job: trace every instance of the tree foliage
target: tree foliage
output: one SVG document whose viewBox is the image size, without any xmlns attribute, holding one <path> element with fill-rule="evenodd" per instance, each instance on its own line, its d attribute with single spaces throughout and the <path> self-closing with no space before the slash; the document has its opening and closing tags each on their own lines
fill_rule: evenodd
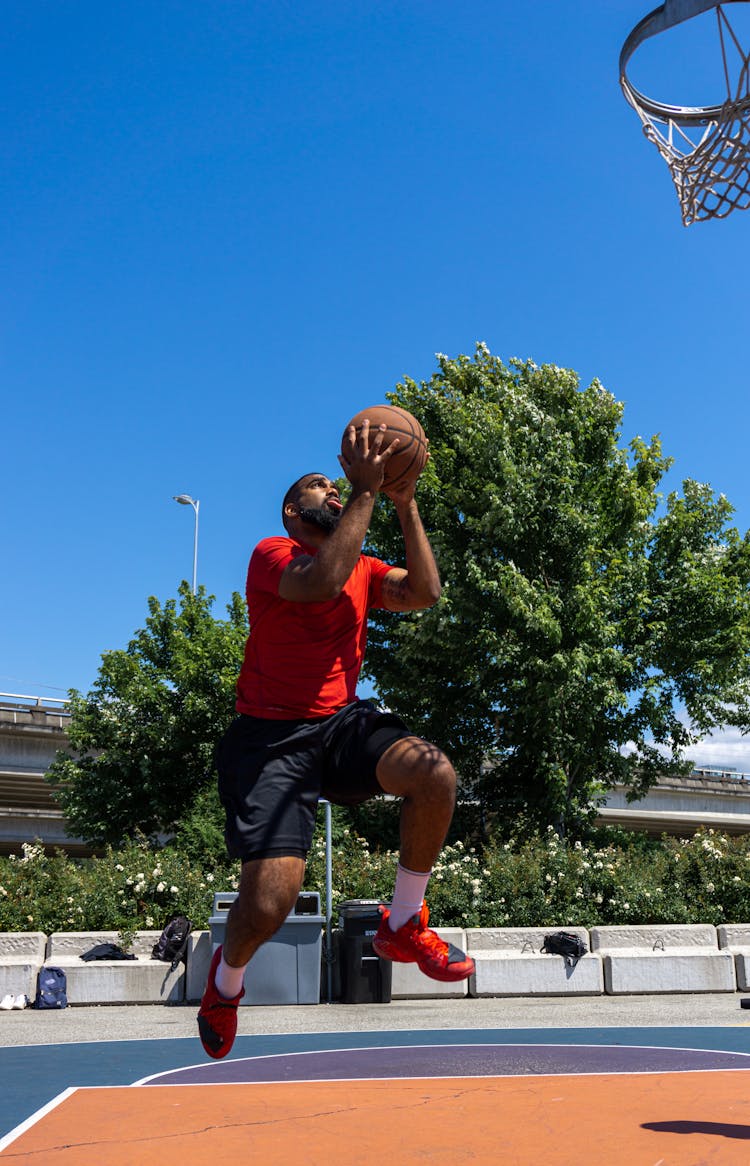
<svg viewBox="0 0 750 1166">
<path fill-rule="evenodd" d="M 116 844 L 140 834 L 151 837 L 173 831 L 199 795 L 215 778 L 213 749 L 233 714 L 236 682 L 248 629 L 244 600 L 235 592 L 223 621 L 210 615 L 214 599 L 201 587 L 195 597 L 185 581 L 179 588 L 179 601 L 170 598 L 163 605 L 153 596 L 148 601 L 149 617 L 125 649 L 104 652 L 96 683 L 87 696 L 71 689 L 70 752 L 59 752 L 48 773 L 71 832 L 91 842 Z"/>
<path fill-rule="evenodd" d="M 467 786 L 507 821 L 524 815 L 529 823 L 573 829 L 616 782 L 640 796 L 662 773 L 685 771 L 690 745 L 710 730 L 730 725 L 749 730 L 750 542 L 730 525 L 732 506 L 708 486 L 688 480 L 665 500 L 657 489 L 670 465 L 657 437 L 621 445 L 622 405 L 596 381 L 582 390 L 573 371 L 513 361 L 507 367 L 480 343 L 473 357 L 439 358 L 439 369 L 427 383 L 405 379 L 388 398 L 418 416 L 429 436 L 431 458 L 419 484 L 419 502 L 441 569 L 444 593 L 436 608 L 408 617 L 378 611 L 372 621 L 366 668 L 384 702 L 451 754 Z M 395 563 L 403 558 L 402 540 L 387 502 L 380 503 L 371 527 L 368 549 Z"/>
</svg>

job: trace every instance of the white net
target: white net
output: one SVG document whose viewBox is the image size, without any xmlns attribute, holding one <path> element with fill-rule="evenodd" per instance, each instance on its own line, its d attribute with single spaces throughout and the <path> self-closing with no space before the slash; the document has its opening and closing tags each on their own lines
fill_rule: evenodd
<svg viewBox="0 0 750 1166">
<path fill-rule="evenodd" d="M 723 105 L 703 108 L 667 107 L 645 98 L 632 87 L 622 71 L 621 82 L 626 97 L 640 117 L 646 137 L 657 147 L 668 166 L 679 198 L 683 222 L 686 226 L 698 221 L 725 217 L 735 209 L 750 209 L 750 52 L 744 50 L 722 6 L 717 4 L 716 11 L 727 95 Z"/>
</svg>

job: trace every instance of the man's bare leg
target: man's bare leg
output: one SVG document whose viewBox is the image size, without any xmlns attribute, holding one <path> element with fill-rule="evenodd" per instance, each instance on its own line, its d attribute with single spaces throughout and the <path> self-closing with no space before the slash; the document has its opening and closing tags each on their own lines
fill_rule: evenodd
<svg viewBox="0 0 750 1166">
<path fill-rule="evenodd" d="M 260 946 L 275 934 L 293 907 L 304 877 L 305 863 L 301 858 L 285 856 L 252 860 L 243 864 L 238 897 L 232 905 L 227 920 L 224 944 L 214 953 L 198 1017 L 199 1032 L 205 1051 L 215 1059 L 226 1056 L 233 1046 L 237 1028 L 237 1007 L 241 998 L 245 967 Z"/>
<path fill-rule="evenodd" d="M 400 858 L 391 909 L 383 919 L 373 942 L 374 949 L 383 957 L 399 962 L 416 962 L 424 973 L 434 979 L 450 982 L 466 979 L 474 970 L 474 963 L 462 951 L 443 941 L 427 927 L 428 913 L 422 902 L 432 868 L 444 842 L 454 812 L 456 793 L 456 774 L 448 758 L 435 746 L 414 736 L 396 742 L 381 756 L 376 769 L 377 780 L 385 791 L 402 798 L 400 831 L 401 835 Z"/>
<path fill-rule="evenodd" d="M 407 737 L 396 742 L 381 756 L 376 769 L 376 776 L 379 784 L 385 791 L 403 799 L 400 826 L 401 844 L 400 859 L 403 866 L 414 871 L 430 871 L 444 842 L 454 812 L 456 796 L 456 775 L 453 766 L 441 750 L 418 737 Z"/>
<path fill-rule="evenodd" d="M 223 949 L 224 959 L 228 965 L 238 968 L 246 966 L 259 947 L 274 935 L 294 906 L 304 878 L 305 859 L 290 856 L 250 860 L 242 865 L 239 892 L 228 913 Z"/>
</svg>

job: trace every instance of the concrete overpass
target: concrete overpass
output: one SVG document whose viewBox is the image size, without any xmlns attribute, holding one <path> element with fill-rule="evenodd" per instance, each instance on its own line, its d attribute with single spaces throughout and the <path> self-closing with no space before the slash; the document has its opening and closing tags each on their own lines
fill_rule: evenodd
<svg viewBox="0 0 750 1166">
<path fill-rule="evenodd" d="M 23 842 L 39 838 L 50 848 L 60 846 L 72 855 L 89 855 L 92 851 L 82 840 L 67 837 L 63 815 L 44 776 L 57 751 L 67 746 L 66 729 L 70 718 L 66 701 L 19 694 L 0 693 L 0 854 L 18 853 Z"/>
<path fill-rule="evenodd" d="M 67 747 L 66 729 L 70 718 L 65 700 L 0 693 L 0 854 L 19 853 L 23 842 L 39 838 L 50 848 L 58 846 L 75 856 L 91 855 L 92 851 L 82 840 L 67 836 L 62 811 L 58 808 L 44 775 L 58 750 Z M 731 834 L 750 833 L 750 775 L 704 768 L 684 778 L 664 778 L 640 801 L 628 804 L 625 788 L 614 788 L 598 815 L 598 822 L 643 830 L 652 834 L 689 835 L 702 825 Z"/>
</svg>

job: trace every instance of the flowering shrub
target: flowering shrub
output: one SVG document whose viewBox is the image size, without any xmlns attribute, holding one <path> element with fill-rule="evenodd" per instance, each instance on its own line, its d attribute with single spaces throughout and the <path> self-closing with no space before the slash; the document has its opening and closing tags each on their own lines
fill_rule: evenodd
<svg viewBox="0 0 750 1166">
<path fill-rule="evenodd" d="M 155 851 L 143 843 L 134 842 L 119 850 L 108 849 L 102 857 L 76 861 L 61 854 L 48 855 L 40 844 L 24 844 L 22 855 L 0 858 L 0 931 L 41 931 L 47 934 L 58 931 L 113 930 L 127 936 L 138 930 L 160 929 L 171 915 L 179 912 L 187 915 L 197 927 L 206 927 L 213 903 L 213 890 L 224 891 L 237 889 L 239 866 L 206 872 L 171 847 Z"/>
<path fill-rule="evenodd" d="M 689 839 L 650 840 L 641 835 L 605 831 L 592 841 L 566 844 L 550 829 L 545 836 L 523 841 L 493 842 L 482 850 L 458 842 L 445 846 L 435 866 L 427 895 L 435 925 L 499 927 L 709 922 L 750 922 L 750 836 L 734 838 L 705 829 Z M 113 930 L 127 936 L 137 930 L 160 929 L 173 912 L 188 914 L 196 928 L 207 928 L 215 894 L 238 888 L 239 864 L 202 863 L 172 845 L 157 851 L 138 841 L 89 860 L 74 860 L 60 854 L 48 855 L 39 844 L 24 844 L 22 855 L 0 858 L 0 931 L 53 931 Z M 335 825 L 332 858 L 333 907 L 348 899 L 391 899 L 397 858 L 395 851 L 373 849 L 358 833 Z M 325 839 L 322 821 L 313 840 L 305 880 L 305 888 L 325 893 Z"/>
</svg>

